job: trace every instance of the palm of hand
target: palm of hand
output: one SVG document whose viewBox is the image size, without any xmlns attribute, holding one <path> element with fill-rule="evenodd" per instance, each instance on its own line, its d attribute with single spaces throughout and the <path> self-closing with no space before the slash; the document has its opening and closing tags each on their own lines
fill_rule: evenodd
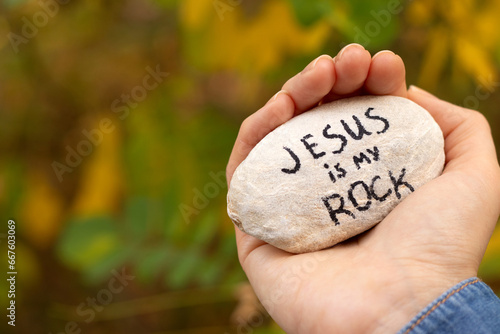
<svg viewBox="0 0 500 334">
<path fill-rule="evenodd" d="M 372 58 L 366 50 L 355 44 L 346 48 L 332 61 L 330 57 L 323 56 L 285 84 L 283 88 L 286 92 L 279 94 L 264 107 L 245 121 L 241 129 L 228 165 L 227 173 L 229 182 L 236 166 L 244 159 L 253 146 L 269 132 L 295 115 L 308 109 L 319 102 L 365 93 L 377 95 L 396 95 L 410 98 L 430 111 L 442 129 L 445 137 L 446 165 L 443 175 L 418 189 L 402 202 L 381 222 L 368 232 L 328 249 L 317 252 L 295 255 L 279 250 L 236 229 L 239 256 L 241 264 L 261 301 L 271 315 L 287 333 L 385 333 L 397 331 L 423 308 L 448 288 L 465 279 L 475 275 L 500 210 L 499 171 L 487 124 L 479 114 L 457 107 L 415 90 L 406 91 L 404 65 L 399 57 L 389 52 L 382 52 Z"/>
</svg>

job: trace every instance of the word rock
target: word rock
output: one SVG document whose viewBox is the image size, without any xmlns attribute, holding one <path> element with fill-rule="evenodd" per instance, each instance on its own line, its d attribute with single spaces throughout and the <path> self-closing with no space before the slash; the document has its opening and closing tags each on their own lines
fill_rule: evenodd
<svg viewBox="0 0 500 334">
<path fill-rule="evenodd" d="M 248 234 L 291 253 L 302 253 L 324 249 L 364 232 L 383 220 L 398 204 L 424 184 L 440 175 L 445 162 L 443 134 L 438 125 L 427 111 L 408 99 L 392 96 L 362 96 L 343 99 L 322 105 L 293 118 L 270 133 L 259 142 L 236 170 L 233 176 L 227 198 L 229 216 L 238 228 Z"/>
</svg>

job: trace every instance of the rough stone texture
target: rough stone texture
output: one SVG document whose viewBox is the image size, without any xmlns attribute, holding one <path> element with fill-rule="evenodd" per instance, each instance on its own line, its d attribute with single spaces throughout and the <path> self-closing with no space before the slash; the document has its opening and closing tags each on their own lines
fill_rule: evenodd
<svg viewBox="0 0 500 334">
<path fill-rule="evenodd" d="M 390 96 L 364 96 L 345 99 L 320 106 L 294 118 L 276 129 L 259 142 L 234 173 L 227 198 L 229 216 L 241 230 L 286 251 L 300 253 L 324 249 L 367 230 L 379 222 L 401 201 L 415 190 L 441 173 L 444 165 L 444 140 L 440 128 L 427 111 L 408 99 Z"/>
</svg>

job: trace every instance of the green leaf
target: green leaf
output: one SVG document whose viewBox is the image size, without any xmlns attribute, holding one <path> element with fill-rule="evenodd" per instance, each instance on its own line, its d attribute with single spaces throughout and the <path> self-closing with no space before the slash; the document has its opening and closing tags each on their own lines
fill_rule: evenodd
<svg viewBox="0 0 500 334">
<path fill-rule="evenodd" d="M 11 9 L 21 5 L 23 5 L 29 2 L 28 0 L 4 0 L 2 4 Z"/>
<path fill-rule="evenodd" d="M 214 237 L 217 231 L 218 225 L 217 216 L 214 210 L 210 210 L 205 212 L 196 224 L 193 224 L 194 231 L 192 231 L 191 240 L 192 244 L 196 245 L 197 248 L 202 248 L 206 246 Z"/>
<path fill-rule="evenodd" d="M 142 282 L 149 283 L 159 275 L 163 271 L 174 261 L 176 257 L 175 252 L 171 248 L 163 246 L 152 248 L 141 252 L 141 255 L 136 257 L 137 263 L 135 267 L 135 271 L 138 277 Z"/>
<path fill-rule="evenodd" d="M 169 287 L 173 289 L 179 289 L 184 288 L 191 283 L 198 273 L 198 269 L 203 261 L 203 259 L 200 254 L 196 251 L 192 249 L 188 249 L 178 261 L 173 265 L 169 274 L 166 278 L 166 282 Z"/>
<path fill-rule="evenodd" d="M 211 257 L 210 259 L 206 259 L 203 263 L 199 269 L 199 274 L 197 280 L 202 286 L 206 286 L 214 284 L 218 281 L 222 274 L 225 268 L 225 261 L 220 261 L 220 258 L 216 257 Z"/>
<path fill-rule="evenodd" d="M 145 238 L 148 232 L 148 227 L 153 216 L 150 199 L 142 197 L 135 197 L 130 199 L 126 206 L 125 211 L 125 222 L 126 230 L 127 234 L 133 237 L 137 241 L 141 240 Z"/>
<path fill-rule="evenodd" d="M 294 10 L 295 15 L 300 24 L 304 26 L 309 26 L 321 19 L 329 13 L 332 9 L 332 8 L 328 0 L 289 0 Z"/>
<path fill-rule="evenodd" d="M 162 225 L 165 238 L 177 238 L 182 225 L 185 224 L 181 219 L 181 214 L 179 208 L 179 197 L 180 189 L 179 182 L 176 178 L 170 182 L 169 186 L 164 192 L 162 202 L 164 220 Z"/>
<path fill-rule="evenodd" d="M 248 281 L 246 275 L 239 264 L 224 278 L 224 282 L 227 284 L 235 284 Z"/>
<path fill-rule="evenodd" d="M 222 241 L 218 243 L 218 248 L 217 253 L 218 255 L 227 259 L 234 256 L 234 259 L 237 260 L 237 250 L 235 238 L 234 234 L 228 234 L 224 236 Z"/>
<path fill-rule="evenodd" d="M 479 268 L 479 276 L 484 279 L 497 279 L 500 275 L 500 266 L 498 265 L 500 261 L 500 256 L 496 257 L 494 257 L 487 260 L 483 260 Z"/>
<path fill-rule="evenodd" d="M 286 334 L 283 330 L 276 326 L 277 327 L 262 327 L 254 328 L 256 329 L 252 332 L 255 334 Z"/>
<path fill-rule="evenodd" d="M 354 42 L 361 44 L 371 51 L 377 51 L 381 48 L 388 47 L 394 40 L 397 36 L 399 31 L 399 14 L 394 12 L 393 8 L 389 9 L 387 1 L 377 0 L 367 2 L 363 0 L 353 0 L 349 2 L 351 8 L 350 13 L 350 20 L 347 27 L 341 30 L 349 40 L 344 43 L 347 44 Z"/>
<path fill-rule="evenodd" d="M 83 274 L 84 279 L 87 283 L 94 284 L 101 282 L 107 279 L 110 275 L 113 269 L 118 270 L 130 259 L 131 255 L 135 252 L 135 248 L 129 247 L 117 247 L 102 257 L 91 266 L 87 268 Z"/>
<path fill-rule="evenodd" d="M 116 227 L 112 219 L 107 216 L 94 216 L 90 217 L 79 217 L 69 221 L 66 228 L 62 233 L 57 248 L 58 255 L 68 266 L 78 270 L 86 271 L 100 261 L 109 256 L 121 246 Z"/>
<path fill-rule="evenodd" d="M 5 217 L 14 218 L 9 216 L 19 211 L 19 209 L 24 192 L 27 188 L 26 169 L 22 163 L 16 159 L 10 159 L 10 157 L 5 161 L 3 161 L 2 172 L 1 170 L 0 175 L 4 175 L 3 182 L 5 182 L 2 191 L 9 195 L 0 200 L 0 211 Z M 22 223 L 20 228 L 23 228 Z"/>
</svg>

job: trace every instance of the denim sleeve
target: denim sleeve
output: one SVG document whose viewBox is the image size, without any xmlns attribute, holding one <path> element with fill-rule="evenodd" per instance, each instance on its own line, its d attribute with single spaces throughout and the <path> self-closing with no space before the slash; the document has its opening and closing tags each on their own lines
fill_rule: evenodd
<svg viewBox="0 0 500 334">
<path fill-rule="evenodd" d="M 500 333 L 500 300 L 488 286 L 478 278 L 471 278 L 458 284 L 444 293 L 437 299 L 430 304 L 405 326 L 398 334 L 420 334 L 437 333 L 464 334 L 475 333 L 473 334 Z"/>
</svg>

